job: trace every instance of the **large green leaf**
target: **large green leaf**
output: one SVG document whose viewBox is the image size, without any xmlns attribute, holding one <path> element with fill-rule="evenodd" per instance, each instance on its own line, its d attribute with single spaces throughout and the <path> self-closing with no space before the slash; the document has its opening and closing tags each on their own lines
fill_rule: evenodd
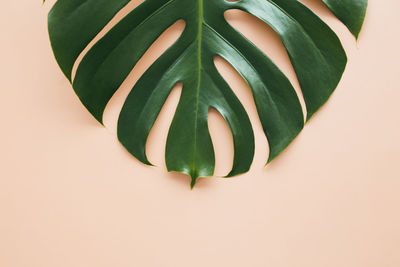
<svg viewBox="0 0 400 267">
<path fill-rule="evenodd" d="M 75 91 L 82 102 L 98 121 L 102 122 L 103 112 L 108 102 L 135 65 L 154 41 L 170 26 L 182 18 L 186 23 L 185 28 L 178 40 L 159 57 L 134 85 L 122 109 L 118 124 L 118 138 L 128 151 L 141 161 L 150 164 L 146 156 L 145 145 L 149 133 L 166 99 L 175 85 L 181 81 L 183 85 L 180 100 L 168 136 L 166 147 L 166 162 L 168 170 L 185 173 L 191 176 L 193 187 L 197 178 L 214 175 L 214 152 L 208 128 L 208 111 L 212 108 L 218 111 L 227 122 L 232 132 L 234 144 L 234 163 L 228 177 L 248 171 L 253 159 L 254 149 L 254 138 L 249 118 L 240 102 L 215 67 L 214 56 L 220 56 L 232 65 L 250 86 L 261 122 L 269 143 L 270 150 L 269 161 L 278 156 L 302 130 L 304 123 L 301 105 L 293 87 L 287 78 L 272 61 L 225 20 L 224 12 L 231 9 L 238 9 L 249 13 L 263 21 L 276 31 L 285 46 L 299 81 L 306 105 L 308 120 L 326 102 L 336 87 L 343 73 L 347 59 L 338 37 L 319 17 L 298 0 L 242 0 L 238 1 L 214 0 L 146 0 L 127 15 L 118 23 L 88 51 L 79 65 L 73 82 L 71 76 L 74 63 L 85 48 L 113 17 L 130 0 L 58 0 L 49 14 L 48 20 L 50 37 L 55 56 L 63 72 L 72 83 Z M 345 23 L 356 37 L 359 33 L 364 18 L 367 0 L 322 0 Z"/>
</svg>

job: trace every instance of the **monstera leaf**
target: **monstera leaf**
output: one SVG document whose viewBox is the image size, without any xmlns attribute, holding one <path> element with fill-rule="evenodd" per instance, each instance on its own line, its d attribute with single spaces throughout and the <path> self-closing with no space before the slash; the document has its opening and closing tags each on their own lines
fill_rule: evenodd
<svg viewBox="0 0 400 267">
<path fill-rule="evenodd" d="M 247 12 L 263 21 L 276 31 L 287 51 L 299 81 L 307 109 L 307 121 L 326 102 L 338 84 L 347 62 L 346 55 L 337 36 L 318 16 L 297 0 L 145 0 L 119 22 L 87 52 L 77 68 L 75 79 L 71 79 L 73 66 L 78 57 L 86 47 L 114 16 L 119 11 L 130 1 L 126 0 L 58 0 L 49 14 L 48 23 L 51 42 L 55 56 L 63 72 L 71 82 L 78 97 L 95 118 L 101 123 L 104 110 L 108 102 L 135 65 L 154 41 L 170 26 L 180 19 L 185 21 L 185 29 L 177 41 L 149 67 L 132 89 L 123 106 L 118 123 L 118 138 L 128 151 L 143 163 L 150 164 L 146 156 L 145 146 L 148 135 L 166 99 L 175 85 L 180 82 L 183 86 L 179 102 L 168 136 L 166 147 L 166 163 L 168 170 L 185 173 L 191 176 L 193 187 L 198 177 L 212 176 L 214 169 L 214 153 L 207 120 L 209 109 L 216 109 L 227 122 L 233 135 L 234 151 L 233 167 L 227 177 L 247 172 L 253 160 L 254 148 L 253 132 L 248 116 L 240 102 L 216 68 L 213 60 L 217 55 L 230 63 L 250 86 L 261 122 L 270 147 L 269 162 L 279 155 L 300 132 L 304 124 L 302 109 L 297 94 L 288 79 L 270 59 L 225 20 L 224 14 L 227 10 L 236 9 Z M 356 37 L 360 31 L 365 14 L 367 0 L 322 0 Z"/>
</svg>

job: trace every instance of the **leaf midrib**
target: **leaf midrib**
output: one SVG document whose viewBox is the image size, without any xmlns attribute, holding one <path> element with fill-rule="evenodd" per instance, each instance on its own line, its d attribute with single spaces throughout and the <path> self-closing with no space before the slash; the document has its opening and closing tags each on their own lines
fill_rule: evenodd
<svg viewBox="0 0 400 267">
<path fill-rule="evenodd" d="M 204 0 L 198 0 L 198 20 L 197 31 L 198 29 L 197 36 L 197 71 L 198 71 L 196 91 L 195 106 L 196 110 L 195 111 L 194 139 L 193 150 L 192 161 L 191 174 L 193 180 L 196 175 L 195 172 L 196 171 L 195 166 L 195 157 L 197 149 L 197 132 L 198 124 L 199 102 L 200 90 L 201 84 L 202 62 L 202 39 L 204 20 Z"/>
</svg>

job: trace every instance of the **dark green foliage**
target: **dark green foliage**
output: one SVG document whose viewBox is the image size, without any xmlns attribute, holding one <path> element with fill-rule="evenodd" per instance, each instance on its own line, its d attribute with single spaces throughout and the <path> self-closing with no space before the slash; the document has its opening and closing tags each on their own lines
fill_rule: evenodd
<svg viewBox="0 0 400 267">
<path fill-rule="evenodd" d="M 150 164 L 146 157 L 145 146 L 148 135 L 171 89 L 180 81 L 183 85 L 182 94 L 170 129 L 166 146 L 166 163 L 169 171 L 178 171 L 192 176 L 192 187 L 197 178 L 214 175 L 214 152 L 208 129 L 207 115 L 210 108 L 217 110 L 227 122 L 232 132 L 235 150 L 233 167 L 228 177 L 248 171 L 254 155 L 254 138 L 249 118 L 240 102 L 216 68 L 213 61 L 215 56 L 220 56 L 231 64 L 251 87 L 259 116 L 270 146 L 269 162 L 279 155 L 300 132 L 304 124 L 302 111 L 299 100 L 291 83 L 272 61 L 225 20 L 224 12 L 230 9 L 240 9 L 257 17 L 274 29 L 280 37 L 287 51 L 301 86 L 307 109 L 307 120 L 326 102 L 338 84 L 347 62 L 345 53 L 337 36 L 320 18 L 297 0 L 244 0 L 233 2 L 222 0 L 146 0 L 125 17 L 91 48 L 80 63 L 72 86 L 82 102 L 98 121 L 102 122 L 103 112 L 108 102 L 135 65 L 154 41 L 170 26 L 182 18 L 186 23 L 185 30 L 178 40 L 146 71 L 132 89 L 122 109 L 118 124 L 118 138 L 128 151 L 141 161 Z M 55 56 L 63 72 L 71 80 L 72 67 L 78 57 L 89 43 L 129 0 L 58 0 L 49 14 L 49 33 Z M 367 0 L 322 0 L 339 17 L 357 37 L 365 15 Z"/>
</svg>

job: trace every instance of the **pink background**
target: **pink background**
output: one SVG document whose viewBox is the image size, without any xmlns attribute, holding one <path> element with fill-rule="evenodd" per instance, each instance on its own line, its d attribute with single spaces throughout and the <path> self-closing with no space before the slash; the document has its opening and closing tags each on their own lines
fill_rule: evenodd
<svg viewBox="0 0 400 267">
<path fill-rule="evenodd" d="M 252 169 L 246 174 L 232 179 L 212 178 L 200 179 L 194 190 L 190 191 L 188 176 L 166 172 L 163 157 L 167 131 L 179 94 L 179 87 L 174 90 L 151 134 L 148 146 L 149 158 L 160 167 L 146 167 L 127 153 L 117 141 L 115 131 L 118 112 L 129 89 L 148 66 L 178 36 L 184 25 L 178 22 L 152 46 L 108 106 L 105 115 L 106 128 L 101 127 L 83 107 L 59 69 L 51 52 L 46 29 L 46 15 L 54 0 L 41 7 L 41 0 L 2 1 L 0 56 L 1 93 L 0 170 L 0 267 L 187 267 L 221 266 L 232 267 L 400 267 L 400 153 L 399 18 L 400 2 L 396 0 L 371 0 L 364 29 L 357 44 L 343 25 L 317 0 L 305 0 L 339 35 L 349 56 L 348 67 L 337 90 L 326 106 L 316 115 L 297 139 L 276 161 L 264 168 L 268 149 L 248 88 L 229 66 L 218 60 L 217 64 L 245 106 L 251 117 L 256 137 L 256 154 Z M 270 29 L 251 17 L 232 12 L 227 15 L 230 21 L 275 61 L 299 88 L 283 46 Z M 226 125 L 215 113 L 210 113 L 210 127 L 216 150 L 217 163 L 216 176 L 226 174 L 232 162 L 231 136 Z M 137 5 L 140 1 L 133 1 L 130 7 Z"/>
</svg>

